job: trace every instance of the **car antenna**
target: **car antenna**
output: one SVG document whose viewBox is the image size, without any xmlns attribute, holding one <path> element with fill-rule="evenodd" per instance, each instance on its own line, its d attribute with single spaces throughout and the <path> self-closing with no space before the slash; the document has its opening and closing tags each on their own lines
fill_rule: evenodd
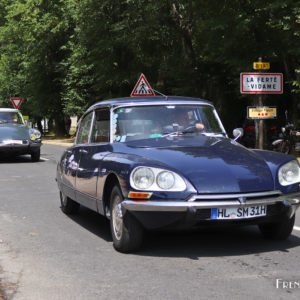
<svg viewBox="0 0 300 300">
<path fill-rule="evenodd" d="M 152 88 L 153 91 L 158 94 L 164 97 L 167 102 L 168 100 L 168 96 Z"/>
</svg>

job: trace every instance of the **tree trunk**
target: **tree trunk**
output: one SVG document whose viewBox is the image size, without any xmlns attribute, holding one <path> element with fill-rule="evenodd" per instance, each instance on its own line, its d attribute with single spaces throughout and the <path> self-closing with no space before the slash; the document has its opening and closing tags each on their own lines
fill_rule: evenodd
<svg viewBox="0 0 300 300">
<path fill-rule="evenodd" d="M 66 132 L 65 123 L 63 116 L 58 116 L 54 118 L 55 124 L 54 129 L 55 137 L 62 137 L 66 136 Z"/>
</svg>

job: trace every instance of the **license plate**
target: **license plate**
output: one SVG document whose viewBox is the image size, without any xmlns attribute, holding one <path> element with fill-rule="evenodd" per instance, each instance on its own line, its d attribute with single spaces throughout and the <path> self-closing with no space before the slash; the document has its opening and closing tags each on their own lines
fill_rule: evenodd
<svg viewBox="0 0 300 300">
<path fill-rule="evenodd" d="M 228 208 L 213 208 L 211 214 L 211 219 L 238 219 L 253 218 L 257 217 L 266 216 L 267 210 L 266 206 L 247 206 L 249 207 Z"/>
<path fill-rule="evenodd" d="M 4 140 L 3 143 L 7 145 L 16 144 L 21 144 L 24 142 L 21 140 Z"/>
<path fill-rule="evenodd" d="M 12 140 L 12 143 L 15 144 L 21 144 L 19 145 L 23 144 L 23 141 L 21 140 Z"/>
</svg>

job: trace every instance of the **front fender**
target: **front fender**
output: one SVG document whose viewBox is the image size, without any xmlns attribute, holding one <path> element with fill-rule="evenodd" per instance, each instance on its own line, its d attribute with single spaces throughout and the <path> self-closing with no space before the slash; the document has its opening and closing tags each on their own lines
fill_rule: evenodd
<svg viewBox="0 0 300 300">
<path fill-rule="evenodd" d="M 135 167 L 142 166 L 146 166 L 160 168 L 168 170 L 176 171 L 169 167 L 158 162 L 149 160 L 139 156 L 123 154 L 116 155 L 110 155 L 106 157 L 103 161 L 103 168 L 106 172 L 106 176 L 113 173 L 118 179 L 124 198 L 128 198 L 129 191 L 137 191 L 131 187 L 130 182 L 130 175 L 132 171 Z M 162 200 L 182 199 L 183 200 L 187 199 L 191 194 L 196 193 L 195 189 L 188 180 L 178 173 L 185 180 L 187 187 L 185 191 L 181 192 L 156 191 L 152 193 L 151 199 Z"/>
<path fill-rule="evenodd" d="M 283 186 L 279 183 L 278 176 L 278 172 L 280 167 L 288 162 L 296 159 L 294 156 L 285 154 L 283 153 L 272 151 L 254 149 L 253 151 L 259 155 L 264 159 L 268 166 L 272 174 L 274 182 L 275 190 L 279 190 L 283 193 L 285 194 L 290 193 L 294 193 L 300 191 L 299 184 L 299 183 L 294 184 L 289 186 Z"/>
</svg>

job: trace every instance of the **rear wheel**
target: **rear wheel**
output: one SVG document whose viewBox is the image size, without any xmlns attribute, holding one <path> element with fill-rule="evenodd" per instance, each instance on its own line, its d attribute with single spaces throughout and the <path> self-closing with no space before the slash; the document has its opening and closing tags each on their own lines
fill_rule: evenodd
<svg viewBox="0 0 300 300">
<path fill-rule="evenodd" d="M 259 228 L 265 238 L 277 240 L 284 240 L 288 238 L 292 231 L 294 226 L 295 220 L 295 215 L 291 218 L 285 217 L 279 222 L 261 224 L 260 223 Z"/>
<path fill-rule="evenodd" d="M 37 150 L 31 153 L 31 158 L 32 162 L 38 162 L 40 159 L 40 149 Z"/>
<path fill-rule="evenodd" d="M 133 216 L 128 213 L 124 216 L 122 210 L 121 203 L 123 200 L 122 194 L 119 187 L 115 186 L 112 190 L 110 200 L 110 215 L 111 217 L 110 222 L 111 232 L 113 240 L 113 245 L 116 250 L 122 252 L 129 252 L 138 249 L 141 245 L 143 237 L 143 229 L 139 222 Z"/>
<path fill-rule="evenodd" d="M 60 192 L 61 210 L 66 214 L 73 214 L 77 213 L 80 207 L 80 204 L 79 204 L 65 195 L 61 192 Z"/>
</svg>

